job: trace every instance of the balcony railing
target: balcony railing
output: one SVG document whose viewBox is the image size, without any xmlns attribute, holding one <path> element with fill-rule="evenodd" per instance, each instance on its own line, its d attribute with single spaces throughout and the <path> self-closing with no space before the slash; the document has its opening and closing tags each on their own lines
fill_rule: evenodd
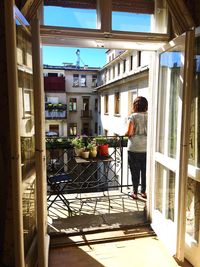
<svg viewBox="0 0 200 267">
<path fill-rule="evenodd" d="M 50 110 L 45 110 L 45 118 L 48 119 L 62 119 L 67 118 L 67 113 L 66 111 L 56 110 L 48 111 Z"/>
<path fill-rule="evenodd" d="M 59 231 L 64 231 L 70 233 L 88 231 L 88 229 L 104 229 L 112 227 L 112 229 L 118 228 L 125 229 L 135 223 L 139 223 L 143 224 L 147 222 L 147 218 L 145 212 L 146 202 L 143 200 L 132 201 L 134 200 L 128 195 L 132 188 L 132 183 L 127 162 L 127 150 L 126 146 L 127 140 L 123 137 L 113 137 L 95 137 L 96 143 L 101 144 L 106 142 L 109 146 L 107 157 L 98 155 L 94 158 L 84 159 L 76 154 L 70 138 L 46 138 L 47 160 L 47 194 L 48 214 L 50 221 L 50 232 L 58 234 Z M 119 226 L 118 214 L 122 220 Z M 136 215 L 137 222 L 132 221 Z M 100 224 L 100 218 L 104 218 Z"/>
<path fill-rule="evenodd" d="M 67 117 L 67 105 L 65 104 L 60 103 L 56 104 L 50 103 L 45 103 L 45 118 L 48 119 L 63 119 Z"/>
<path fill-rule="evenodd" d="M 81 110 L 81 118 L 92 118 L 92 110 Z"/>
<path fill-rule="evenodd" d="M 109 146 L 109 155 L 105 157 L 99 156 L 95 158 L 90 158 L 86 160 L 76 157 L 74 149 L 70 139 L 66 138 L 62 140 L 61 138 L 46 138 L 47 158 L 47 176 L 50 177 L 65 173 L 70 176 L 70 181 L 68 181 L 64 189 L 65 193 L 75 193 L 98 192 L 114 190 L 118 190 L 122 191 L 123 187 L 131 186 L 131 181 L 127 174 L 127 160 L 124 162 L 126 151 L 126 144 L 127 140 L 122 137 L 108 137 L 106 140 Z M 97 142 L 99 140 L 97 137 Z"/>
</svg>

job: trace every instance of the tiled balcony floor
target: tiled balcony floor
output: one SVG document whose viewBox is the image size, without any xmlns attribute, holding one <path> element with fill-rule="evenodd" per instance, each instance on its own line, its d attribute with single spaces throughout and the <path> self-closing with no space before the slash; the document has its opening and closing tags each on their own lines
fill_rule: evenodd
<svg viewBox="0 0 200 267">
<path fill-rule="evenodd" d="M 98 230 L 113 229 L 130 228 L 131 226 L 145 224 L 147 223 L 146 214 L 145 212 L 146 208 L 146 200 L 139 198 L 138 200 L 134 200 L 126 193 L 121 193 L 118 191 L 111 191 L 108 193 L 101 193 L 73 194 L 65 195 L 69 202 L 73 214 L 69 215 L 69 211 L 62 201 L 58 200 L 51 206 L 48 212 L 48 217 L 49 233 L 56 233 L 60 232 L 71 233 L 76 233 L 85 231 Z"/>
</svg>

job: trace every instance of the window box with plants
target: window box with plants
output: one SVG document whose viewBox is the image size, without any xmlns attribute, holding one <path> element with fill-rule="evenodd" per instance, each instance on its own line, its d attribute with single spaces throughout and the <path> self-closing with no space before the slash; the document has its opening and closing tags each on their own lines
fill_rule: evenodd
<svg viewBox="0 0 200 267">
<path fill-rule="evenodd" d="M 48 149 L 63 148 L 72 148 L 71 140 L 68 138 L 62 138 L 58 137 L 60 138 L 55 137 L 47 138 L 46 136 L 46 148 Z"/>
</svg>

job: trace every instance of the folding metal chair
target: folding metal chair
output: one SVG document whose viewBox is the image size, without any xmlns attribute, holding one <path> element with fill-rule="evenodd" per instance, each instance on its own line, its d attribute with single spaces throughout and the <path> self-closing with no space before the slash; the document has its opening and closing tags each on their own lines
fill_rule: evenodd
<svg viewBox="0 0 200 267">
<path fill-rule="evenodd" d="M 47 200 L 47 202 L 50 202 L 47 209 L 48 209 L 55 203 L 57 199 L 60 199 L 68 209 L 69 214 L 73 213 L 72 212 L 70 208 L 70 204 L 66 197 L 65 196 L 65 191 L 69 182 L 73 181 L 72 180 L 69 174 L 64 173 L 60 173 L 62 174 L 59 174 L 47 176 L 47 183 L 49 187 L 49 194 Z M 55 198 L 51 199 L 53 195 L 54 197 Z"/>
</svg>

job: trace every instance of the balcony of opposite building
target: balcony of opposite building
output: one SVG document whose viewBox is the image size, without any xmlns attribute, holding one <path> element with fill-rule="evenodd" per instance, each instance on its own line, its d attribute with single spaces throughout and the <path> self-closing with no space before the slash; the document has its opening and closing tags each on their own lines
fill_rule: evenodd
<svg viewBox="0 0 200 267">
<path fill-rule="evenodd" d="M 56 104 L 49 103 L 45 103 L 45 119 L 63 119 L 67 118 L 67 105 L 65 104 L 60 103 Z"/>
<path fill-rule="evenodd" d="M 92 110 L 81 110 L 81 118 L 92 118 Z"/>
<path fill-rule="evenodd" d="M 65 77 L 44 77 L 44 88 L 45 92 L 65 92 Z"/>
</svg>

